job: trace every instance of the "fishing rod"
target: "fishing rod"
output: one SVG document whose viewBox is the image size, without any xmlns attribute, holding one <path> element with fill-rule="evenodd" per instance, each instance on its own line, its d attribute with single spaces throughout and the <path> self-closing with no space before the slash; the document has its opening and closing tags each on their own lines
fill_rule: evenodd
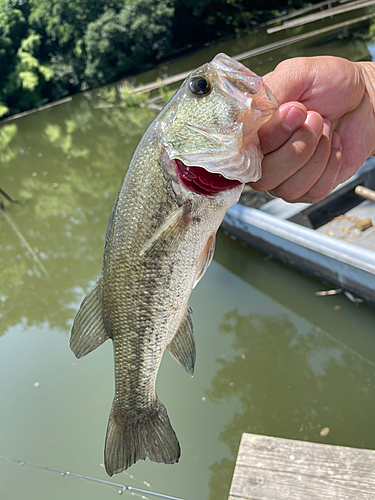
<svg viewBox="0 0 375 500">
<path fill-rule="evenodd" d="M 13 203 L 17 203 L 18 202 L 14 199 L 6 192 L 0 187 L 0 195 L 3 195 L 9 202 Z M 3 211 L 4 210 L 4 206 L 1 197 L 0 198 L 0 207 Z"/>
<path fill-rule="evenodd" d="M 116 483 L 87 476 L 70 472 L 52 468 L 35 464 L 28 462 L 10 458 L 0 455 L 0 457 L 10 462 L 16 463 L 22 466 L 28 466 L 53 472 L 58 473 L 62 476 L 70 476 L 75 477 L 102 484 L 119 488 L 118 494 L 119 492 L 120 496 L 123 492 L 128 491 L 145 494 L 152 496 L 169 500 L 184 500 L 181 498 L 174 497 L 159 493 L 153 492 L 126 485 Z"/>
</svg>

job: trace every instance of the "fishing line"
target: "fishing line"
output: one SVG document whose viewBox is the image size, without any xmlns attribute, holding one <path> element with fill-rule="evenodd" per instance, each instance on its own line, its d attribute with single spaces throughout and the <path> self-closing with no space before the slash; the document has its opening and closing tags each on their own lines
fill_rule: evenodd
<svg viewBox="0 0 375 500">
<path fill-rule="evenodd" d="M 87 476 L 70 472 L 52 468 L 35 464 L 28 462 L 10 458 L 0 455 L 0 457 L 10 462 L 16 463 L 22 466 L 28 466 L 53 472 L 58 473 L 62 476 L 71 476 L 102 484 L 119 488 L 118 494 L 121 494 L 126 491 L 145 494 L 152 496 L 169 500 L 183 500 L 183 499 L 145 490 L 130 486 L 116 483 Z"/>
<path fill-rule="evenodd" d="M 31 256 L 34 261 L 46 278 L 50 279 L 49 274 L 36 254 L 24 237 L 14 221 L 3 209 L 0 209 L 0 212 L 8 223 L 13 231 L 19 239 L 22 246 L 29 252 Z"/>
<path fill-rule="evenodd" d="M 352 25 L 353 24 L 367 20 L 375 16 L 372 12 L 371 14 L 360 17 L 315 30 L 299 35 L 294 36 L 286 39 L 268 44 L 232 57 L 234 59 L 239 61 L 275 50 L 296 43 L 306 40 L 310 38 Z M 183 80 L 189 76 L 192 70 L 191 70 L 148 84 L 136 87 L 133 91 L 134 93 L 150 91 L 157 89 L 166 85 L 169 85 Z"/>
<path fill-rule="evenodd" d="M 342 349 L 347 351 L 348 352 L 352 355 L 359 358 L 360 360 L 365 362 L 372 367 L 375 368 L 375 363 L 364 356 L 347 345 L 347 344 L 340 340 L 336 338 L 327 332 L 319 328 L 318 331 L 329 339 L 333 342 L 339 345 Z"/>
</svg>

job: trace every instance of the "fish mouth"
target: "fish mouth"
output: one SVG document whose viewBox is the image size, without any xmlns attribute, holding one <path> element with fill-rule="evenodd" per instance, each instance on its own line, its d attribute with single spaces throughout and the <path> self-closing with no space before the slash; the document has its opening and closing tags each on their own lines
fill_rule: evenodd
<svg viewBox="0 0 375 500">
<path fill-rule="evenodd" d="M 212 173 L 201 167 L 195 166 L 187 166 L 180 159 L 175 159 L 177 173 L 181 182 L 188 190 L 197 194 L 208 196 L 213 196 L 222 191 L 232 189 L 242 184 L 239 180 L 228 179 L 219 173 Z"/>
</svg>

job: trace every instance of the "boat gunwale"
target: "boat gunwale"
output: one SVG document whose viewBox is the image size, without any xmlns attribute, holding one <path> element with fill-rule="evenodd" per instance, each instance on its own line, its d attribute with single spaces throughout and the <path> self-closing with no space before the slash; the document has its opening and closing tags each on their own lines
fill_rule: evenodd
<svg viewBox="0 0 375 500">
<path fill-rule="evenodd" d="M 237 204 L 229 209 L 223 220 L 230 225 L 250 225 L 263 231 L 300 246 L 362 270 L 375 275 L 375 253 L 369 250 L 355 246 L 350 243 L 332 238 L 332 237 L 316 232 L 312 229 L 301 226 L 293 222 L 278 219 L 274 216 L 249 207 Z M 275 225 L 275 219 L 277 219 L 277 225 Z"/>
</svg>

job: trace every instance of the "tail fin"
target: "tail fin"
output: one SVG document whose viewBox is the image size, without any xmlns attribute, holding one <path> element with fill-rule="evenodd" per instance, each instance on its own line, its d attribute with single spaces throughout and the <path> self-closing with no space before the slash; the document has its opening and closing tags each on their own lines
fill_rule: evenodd
<svg viewBox="0 0 375 500">
<path fill-rule="evenodd" d="M 160 463 L 171 464 L 178 462 L 180 455 L 180 448 L 178 440 L 169 420 L 165 406 L 158 399 L 156 407 L 153 413 L 142 415 L 136 420 L 128 420 L 121 412 L 114 401 L 112 408 L 107 429 L 104 457 L 106 470 L 109 476 L 119 473 L 126 469 L 139 460 L 145 460 L 147 456 L 152 461 Z"/>
</svg>

